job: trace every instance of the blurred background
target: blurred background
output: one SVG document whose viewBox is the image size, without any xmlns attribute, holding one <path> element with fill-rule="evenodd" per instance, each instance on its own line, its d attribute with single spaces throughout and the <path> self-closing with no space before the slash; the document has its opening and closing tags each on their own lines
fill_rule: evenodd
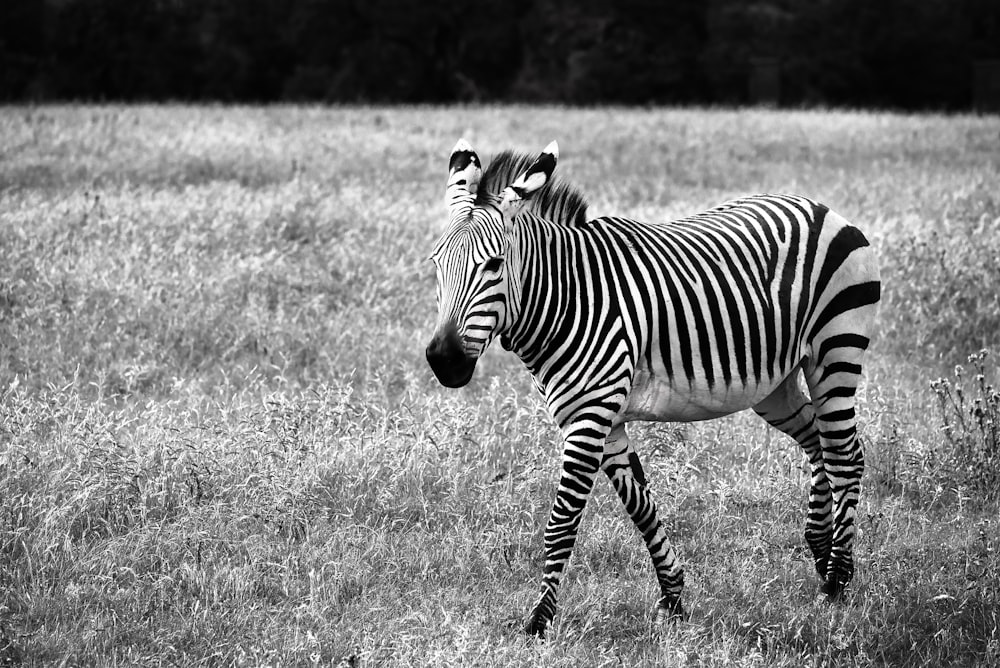
<svg viewBox="0 0 1000 668">
<path fill-rule="evenodd" d="M 0 99 L 7 101 L 86 100 L 90 101 L 363 102 L 394 103 L 507 101 L 588 104 L 768 104 L 786 106 L 839 106 L 923 110 L 1000 109 L 1000 0 L 671 0 L 484 0 L 471 4 L 433 0 L 5 0 L 0 5 Z"/>
</svg>

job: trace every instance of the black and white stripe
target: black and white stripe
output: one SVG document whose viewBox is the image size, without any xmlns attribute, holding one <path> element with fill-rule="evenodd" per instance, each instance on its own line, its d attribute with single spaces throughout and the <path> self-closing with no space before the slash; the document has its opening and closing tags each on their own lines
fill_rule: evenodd
<svg viewBox="0 0 1000 668">
<path fill-rule="evenodd" d="M 825 206 L 805 198 L 778 194 L 746 197 L 672 223 L 650 224 L 611 216 L 587 221 L 584 199 L 571 188 L 551 184 L 558 151 L 553 142 L 536 160 L 504 152 L 483 173 L 472 149 L 462 141 L 453 153 L 449 186 L 450 222 L 433 255 L 438 271 L 439 322 L 426 357 L 442 384 L 461 387 L 471 378 L 478 357 L 496 336 L 524 362 L 544 396 L 564 438 L 561 478 L 545 533 L 546 560 L 542 593 L 529 618 L 526 630 L 541 634 L 554 613 L 557 589 L 574 545 L 582 511 L 599 471 L 604 470 L 648 546 L 661 588 L 658 616 L 680 615 L 683 572 L 668 541 L 623 423 L 633 420 L 703 420 L 750 408 L 803 446 L 812 470 L 806 536 L 827 596 L 837 598 L 853 575 L 854 518 L 864 454 L 856 432 L 855 395 L 881 289 L 875 256 L 862 232 Z M 809 396 L 799 387 L 803 377 Z"/>
</svg>

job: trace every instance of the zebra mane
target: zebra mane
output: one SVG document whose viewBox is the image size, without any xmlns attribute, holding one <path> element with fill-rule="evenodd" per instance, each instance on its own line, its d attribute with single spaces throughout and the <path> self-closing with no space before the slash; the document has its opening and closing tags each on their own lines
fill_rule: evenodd
<svg viewBox="0 0 1000 668">
<path fill-rule="evenodd" d="M 572 225 L 583 225 L 587 219 L 587 204 L 582 194 L 575 188 L 556 179 L 551 181 L 533 195 L 525 209 L 554 222 Z M 528 169 L 538 156 L 506 150 L 494 156 L 483 172 L 477 191 L 476 204 L 481 206 L 490 199 L 499 197 L 504 189 Z"/>
</svg>

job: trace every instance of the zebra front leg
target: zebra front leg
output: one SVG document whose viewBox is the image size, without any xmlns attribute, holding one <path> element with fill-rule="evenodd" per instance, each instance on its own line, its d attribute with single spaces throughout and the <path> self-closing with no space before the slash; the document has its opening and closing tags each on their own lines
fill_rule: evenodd
<svg viewBox="0 0 1000 668">
<path fill-rule="evenodd" d="M 601 468 L 608 477 L 636 528 L 643 537 L 652 560 L 661 593 L 655 608 L 655 621 L 659 623 L 683 619 L 685 614 L 680 600 L 684 582 L 684 574 L 658 516 L 655 503 L 647 489 L 645 475 L 638 457 L 622 425 L 618 424 L 606 440 Z"/>
<path fill-rule="evenodd" d="M 563 454 L 559 485 L 546 527 L 544 540 L 546 557 L 541 593 L 525 624 L 524 631 L 530 635 L 543 636 L 547 626 L 555 614 L 558 588 L 574 546 L 583 510 L 594 484 L 603 448 L 603 437 L 598 442 L 591 438 L 568 437 Z"/>
</svg>

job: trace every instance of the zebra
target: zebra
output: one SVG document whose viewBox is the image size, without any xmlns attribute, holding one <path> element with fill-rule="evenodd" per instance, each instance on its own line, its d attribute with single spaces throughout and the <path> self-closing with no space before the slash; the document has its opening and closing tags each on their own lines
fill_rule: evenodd
<svg viewBox="0 0 1000 668">
<path fill-rule="evenodd" d="M 865 459 L 856 426 L 855 395 L 877 312 L 881 286 L 875 253 L 862 232 L 828 207 L 798 195 L 755 195 L 732 200 L 704 212 L 661 225 L 615 217 L 587 218 L 586 202 L 578 190 L 552 179 L 559 148 L 554 141 L 536 156 L 504 150 L 484 170 L 476 151 L 462 138 L 451 152 L 445 198 L 451 218 L 430 256 L 436 270 L 437 323 L 425 356 L 439 383 L 454 389 L 469 383 L 479 358 L 494 339 L 522 359 L 563 438 L 560 478 L 544 534 L 545 561 L 541 592 L 524 625 L 527 634 L 543 635 L 556 610 L 557 591 L 574 546 L 582 512 L 599 472 L 603 470 L 646 544 L 661 591 L 654 610 L 656 623 L 687 618 L 681 599 L 685 575 L 658 515 L 640 460 L 623 426 L 631 420 L 692 421 L 716 418 L 749 408 L 802 446 L 811 468 L 805 535 L 826 599 L 839 600 L 852 577 L 856 508 Z"/>
</svg>

